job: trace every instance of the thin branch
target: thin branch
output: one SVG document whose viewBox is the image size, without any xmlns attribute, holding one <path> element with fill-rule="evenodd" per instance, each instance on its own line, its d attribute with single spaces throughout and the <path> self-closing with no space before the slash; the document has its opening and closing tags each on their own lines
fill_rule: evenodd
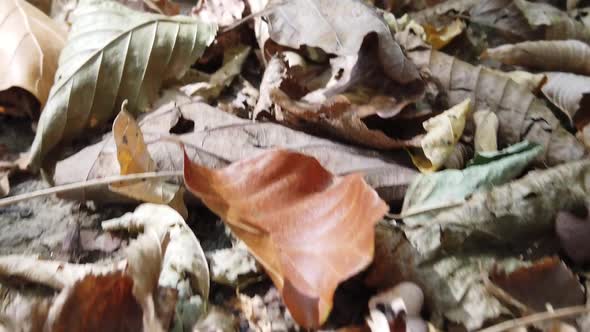
<svg viewBox="0 0 590 332">
<path fill-rule="evenodd" d="M 558 309 L 553 311 L 548 311 L 534 314 L 520 318 L 506 321 L 478 331 L 480 332 L 504 332 L 514 328 L 527 326 L 544 321 L 553 320 L 582 314 L 590 312 L 590 306 L 575 306 Z"/>
<path fill-rule="evenodd" d="M 175 177 L 184 175 L 182 171 L 165 171 L 161 172 L 150 172 L 116 176 L 90 180 L 88 181 L 72 183 L 39 190 L 32 192 L 0 199 L 0 207 L 4 207 L 13 204 L 31 199 L 76 190 L 107 185 L 118 182 L 128 182 L 140 180 L 157 179 Z"/>
</svg>

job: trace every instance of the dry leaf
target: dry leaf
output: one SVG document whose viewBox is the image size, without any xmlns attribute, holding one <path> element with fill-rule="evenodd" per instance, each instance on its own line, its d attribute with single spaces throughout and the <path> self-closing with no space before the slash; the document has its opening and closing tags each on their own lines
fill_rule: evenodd
<svg viewBox="0 0 590 332">
<path fill-rule="evenodd" d="M 244 279 L 243 277 L 261 272 L 259 266 L 252 255 L 250 255 L 244 242 L 240 241 L 230 248 L 223 249 L 219 249 L 207 254 L 207 257 L 210 265 L 211 277 L 212 280 L 218 283 L 231 286 L 237 289 L 240 285 L 240 282 Z"/>
<path fill-rule="evenodd" d="M 386 155 L 373 151 L 348 146 L 312 136 L 272 123 L 256 123 L 236 117 L 202 103 L 193 103 L 186 97 L 176 99 L 180 105 L 166 104 L 154 112 L 148 114 L 138 121 L 150 153 L 160 171 L 169 170 L 182 170 L 182 151 L 178 144 L 170 141 L 160 140 L 162 136 L 170 135 L 170 131 L 181 132 L 174 137 L 181 141 L 192 159 L 210 167 L 218 167 L 248 157 L 265 150 L 278 147 L 292 149 L 318 158 L 324 167 L 337 174 L 344 174 L 360 171 L 364 172 L 365 178 L 382 196 L 386 200 L 401 200 L 407 186 L 416 174 L 408 159 L 403 153 Z M 58 184 L 62 184 L 115 175 L 120 173 L 113 136 L 108 134 L 104 141 L 88 147 L 67 159 L 57 163 L 54 180 Z M 79 200 L 120 201 L 120 196 L 100 188 L 90 188 L 69 193 L 68 197 Z"/>
<path fill-rule="evenodd" d="M 453 39 L 461 34 L 465 28 L 465 24 L 461 19 L 456 19 L 449 24 L 441 28 L 437 28 L 434 26 L 429 24 L 425 24 L 424 28 L 427 36 L 427 42 L 432 45 L 434 49 L 438 50 L 450 43 Z"/>
<path fill-rule="evenodd" d="M 160 87 L 165 79 L 182 76 L 214 39 L 216 27 L 191 18 L 179 16 L 173 17 L 135 12 L 115 2 L 90 0 L 77 7 L 73 26 L 70 32 L 68 42 L 61 55 L 55 84 L 39 121 L 35 138 L 31 148 L 31 168 L 38 168 L 46 155 L 61 142 L 73 139 L 89 128 L 96 128 L 112 118 L 124 99 L 129 99 L 129 109 L 134 112 L 147 110 L 156 98 Z"/>
<path fill-rule="evenodd" d="M 334 292 L 338 284 L 357 273 L 369 264 L 372 259 L 375 223 L 387 212 L 387 206 L 363 180 L 360 174 L 352 174 L 345 177 L 336 177 L 322 167 L 316 159 L 297 153 L 284 150 L 271 150 L 258 156 L 235 163 L 221 170 L 214 170 L 192 163 L 186 154 L 184 172 L 185 182 L 190 191 L 202 199 L 209 208 L 220 215 L 237 237 L 244 241 L 252 253 L 265 268 L 277 288 L 281 291 L 284 301 L 297 322 L 304 327 L 317 327 L 326 320 L 331 310 Z"/>
<path fill-rule="evenodd" d="M 588 211 L 586 207 L 581 211 L 576 211 L 574 208 L 573 211 L 560 211 L 557 215 L 555 223 L 555 231 L 560 241 L 561 246 L 568 258 L 570 258 L 575 264 L 584 265 L 590 262 L 590 250 L 588 238 L 590 235 L 590 221 L 588 217 Z"/>
<path fill-rule="evenodd" d="M 556 71 L 571 72 L 586 75 L 590 75 L 590 46 L 583 42 L 572 40 L 564 41 L 529 41 L 516 44 L 503 45 L 495 48 L 489 49 L 481 56 L 484 58 L 488 58 L 496 60 L 506 64 L 523 66 L 548 71 Z"/>
<path fill-rule="evenodd" d="M 267 7 L 271 6 L 274 10 L 268 15 L 270 36 L 278 44 L 297 49 L 304 45 L 321 48 L 325 52 L 341 56 L 352 56 L 358 54 L 364 39 L 369 33 L 376 33 L 378 38 L 378 48 L 379 58 L 384 72 L 392 79 L 397 82 L 404 83 L 420 80 L 420 76 L 414 65 L 405 57 L 404 53 L 392 36 L 388 25 L 374 8 L 360 0 L 342 0 L 337 3 L 327 0 L 295 0 L 291 1 L 271 0 Z M 349 15 L 352 11 L 356 15 Z M 351 25 L 357 29 L 350 29 Z"/>
<path fill-rule="evenodd" d="M 59 55 L 65 43 L 66 32 L 59 27 L 52 19 L 24 0 L 4 0 L 0 5 L 0 15 L 3 19 L 0 31 L 0 37 L 2 43 L 0 55 L 0 66 L 3 70 L 0 80 L 0 90 L 6 90 L 12 87 L 20 87 L 32 93 L 39 101 L 42 107 L 46 102 L 54 80 L 54 76 L 57 69 Z"/>
<path fill-rule="evenodd" d="M 506 39 L 511 42 L 517 41 L 538 39 L 540 34 L 531 27 L 522 13 L 512 0 L 488 0 L 486 1 L 481 1 L 469 11 L 470 21 L 478 26 L 471 25 L 470 28 L 482 28 L 491 29 L 491 32 L 486 33 L 486 42 L 495 45 L 499 42 L 506 43 Z"/>
<path fill-rule="evenodd" d="M 497 143 L 497 135 L 499 124 L 496 114 L 488 110 L 482 110 L 474 112 L 473 117 L 476 128 L 475 130 L 474 145 L 476 152 L 493 152 L 498 150 Z"/>
<path fill-rule="evenodd" d="M 471 111 L 471 100 L 467 99 L 462 102 L 423 123 L 423 125 L 427 132 L 425 136 L 422 138 L 421 145 L 425 159 L 420 154 L 412 155 L 412 159 L 415 165 L 423 172 L 429 173 L 437 170 L 444 165 L 446 161 L 451 154 L 462 135 L 464 130 L 467 118 Z"/>
<path fill-rule="evenodd" d="M 3 294 L 3 299 L 7 305 L 2 307 L 2 314 L 0 314 L 0 331 L 5 332 L 42 332 L 44 327 L 51 304 L 51 299 L 25 295 L 19 292 L 14 297 L 10 298 L 5 294 Z"/>
<path fill-rule="evenodd" d="M 260 86 L 260 94 L 253 112 L 252 117 L 253 119 L 257 119 L 263 111 L 268 111 L 273 104 L 271 97 L 271 91 L 280 87 L 282 82 L 286 77 L 288 68 L 287 65 L 279 55 L 275 55 L 270 60 L 267 65 L 262 78 Z"/>
<path fill-rule="evenodd" d="M 520 302 L 535 311 L 545 311 L 547 305 L 551 305 L 552 308 L 557 309 L 572 306 L 581 305 L 585 303 L 585 297 L 584 290 L 577 277 L 558 257 L 546 257 L 535 262 L 529 267 L 524 267 L 510 273 L 506 273 L 498 269 L 493 270 L 490 276 L 490 280 Z"/>
<path fill-rule="evenodd" d="M 213 23 L 219 26 L 227 26 L 231 25 L 242 18 L 242 15 L 245 9 L 245 5 L 244 0 L 199 0 L 195 7 L 193 7 L 192 12 L 193 15 L 198 17 L 206 22 Z"/>
<path fill-rule="evenodd" d="M 180 5 L 171 0 L 118 0 L 116 1 L 123 4 L 127 7 L 134 10 L 141 11 L 151 12 L 171 16 L 180 14 Z"/>
<path fill-rule="evenodd" d="M 498 143 L 499 149 L 525 140 L 541 144 L 544 148 L 544 154 L 538 159 L 549 165 L 555 165 L 568 161 L 581 159 L 584 155 L 584 148 L 576 138 L 564 129 L 553 113 L 538 99 L 524 87 L 510 79 L 496 74 L 492 71 L 484 67 L 476 67 L 441 52 L 425 49 L 420 44 L 416 45 L 411 35 L 400 34 L 399 37 L 407 47 L 412 46 L 408 55 L 419 67 L 429 71 L 433 78 L 440 82 L 440 86 L 445 92 L 450 104 L 456 104 L 468 98 L 474 98 L 474 109 L 488 109 L 496 114 L 499 121 Z"/>
<path fill-rule="evenodd" d="M 543 86 L 542 90 L 545 96 L 565 114 L 573 125 L 579 130 L 586 126 L 590 121 L 590 77 L 564 73 L 552 72 L 554 73 L 546 73 L 549 82 Z"/>
<path fill-rule="evenodd" d="M 535 3 L 523 0 L 514 0 L 515 4 L 522 12 L 531 26 L 541 28 L 545 36 L 545 39 L 552 40 L 557 40 L 574 39 L 586 42 L 590 42 L 590 29 L 580 22 L 571 17 L 566 13 L 548 4 L 542 3 Z"/>
<path fill-rule="evenodd" d="M 113 123 L 113 135 L 117 150 L 117 157 L 121 171 L 121 175 L 156 171 L 156 165 L 150 155 L 137 122 L 133 118 L 126 110 L 126 105 L 127 101 L 124 101 L 121 107 L 121 111 Z M 146 181 L 140 180 L 135 182 L 117 183 L 110 184 L 110 189 L 115 192 L 141 201 L 152 203 L 169 205 L 185 217 L 189 216 L 184 202 L 183 195 L 184 191 L 183 187 L 175 184 L 168 183 L 163 179 Z"/>
<path fill-rule="evenodd" d="M 469 11 L 473 7 L 477 5 L 481 1 L 475 0 L 448 0 L 434 6 L 425 9 L 415 13 L 411 13 L 410 17 L 417 22 L 421 24 L 425 24 L 431 22 L 448 13 L 451 12 L 463 13 Z"/>
<path fill-rule="evenodd" d="M 544 74 L 535 74 L 524 71 L 518 70 L 507 72 L 497 71 L 493 71 L 500 75 L 505 76 L 511 79 L 517 83 L 522 85 L 526 87 L 530 92 L 537 94 L 541 89 L 547 81 L 547 76 Z"/>
</svg>

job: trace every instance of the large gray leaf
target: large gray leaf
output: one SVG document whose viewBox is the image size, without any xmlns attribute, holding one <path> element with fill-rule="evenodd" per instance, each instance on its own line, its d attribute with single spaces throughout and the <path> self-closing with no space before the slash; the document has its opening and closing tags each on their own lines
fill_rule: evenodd
<svg viewBox="0 0 590 332">
<path fill-rule="evenodd" d="M 74 14 L 74 22 L 66 45 L 61 54 L 56 79 L 38 125 L 37 133 L 31 149 L 31 168 L 39 167 L 44 157 L 62 141 L 71 139 L 81 134 L 84 129 L 95 127 L 107 121 L 113 116 L 123 100 L 129 99 L 129 111 L 146 111 L 156 96 L 164 79 L 180 76 L 193 64 L 215 37 L 216 27 L 188 17 L 173 17 L 135 12 L 114 2 L 90 0 L 82 3 Z"/>
<path fill-rule="evenodd" d="M 356 55 L 360 49 L 364 39 L 370 33 L 376 33 L 379 41 L 379 58 L 385 72 L 394 80 L 401 83 L 407 83 L 420 79 L 420 75 L 413 63 L 406 58 L 401 48 L 394 39 L 387 24 L 375 9 L 361 0 L 291 0 L 287 1 L 279 0 L 272 0 L 269 4 L 272 8 L 271 14 L 268 15 L 269 21 L 270 37 L 279 44 L 291 47 L 296 49 L 304 45 L 321 48 L 325 52 L 342 56 Z"/>
</svg>

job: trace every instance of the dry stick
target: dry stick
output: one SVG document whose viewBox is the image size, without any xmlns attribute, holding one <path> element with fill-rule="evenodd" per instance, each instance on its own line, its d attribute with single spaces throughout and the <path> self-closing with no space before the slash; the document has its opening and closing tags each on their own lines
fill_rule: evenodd
<svg viewBox="0 0 590 332">
<path fill-rule="evenodd" d="M 129 174 L 90 180 L 88 181 L 72 183 L 40 190 L 32 192 L 0 199 L 0 207 L 6 206 L 34 198 L 71 191 L 81 189 L 106 185 L 118 182 L 127 182 L 141 180 L 167 178 L 184 175 L 182 171 L 163 171 L 161 172 L 152 172 Z"/>
<path fill-rule="evenodd" d="M 573 306 L 552 311 L 548 311 L 534 314 L 520 318 L 506 321 L 492 326 L 478 331 L 479 332 L 504 332 L 514 328 L 527 326 L 536 323 L 544 321 L 558 319 L 590 312 L 590 306 Z"/>
</svg>

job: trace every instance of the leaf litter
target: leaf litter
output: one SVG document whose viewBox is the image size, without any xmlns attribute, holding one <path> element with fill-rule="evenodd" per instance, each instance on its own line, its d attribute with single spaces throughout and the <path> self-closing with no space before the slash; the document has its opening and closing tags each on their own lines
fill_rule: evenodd
<svg viewBox="0 0 590 332">
<path fill-rule="evenodd" d="M 87 331 L 282 331 L 302 329 L 384 331 L 504 330 L 516 326 L 544 331 L 583 331 L 590 312 L 584 281 L 588 274 L 588 165 L 586 150 L 590 145 L 587 51 L 590 34 L 586 1 L 530 1 L 520 0 L 328 1 L 202 0 L 195 4 L 167 0 L 8 1 L 0 7 L 1 65 L 6 74 L 0 81 L 0 126 L 0 160 L 0 215 L 6 235 L 0 238 L 0 291 L 5 292 L 0 323 L 4 330 Z M 55 188 L 36 193 L 42 178 Z M 56 192 L 60 198 L 39 198 Z"/>
</svg>

